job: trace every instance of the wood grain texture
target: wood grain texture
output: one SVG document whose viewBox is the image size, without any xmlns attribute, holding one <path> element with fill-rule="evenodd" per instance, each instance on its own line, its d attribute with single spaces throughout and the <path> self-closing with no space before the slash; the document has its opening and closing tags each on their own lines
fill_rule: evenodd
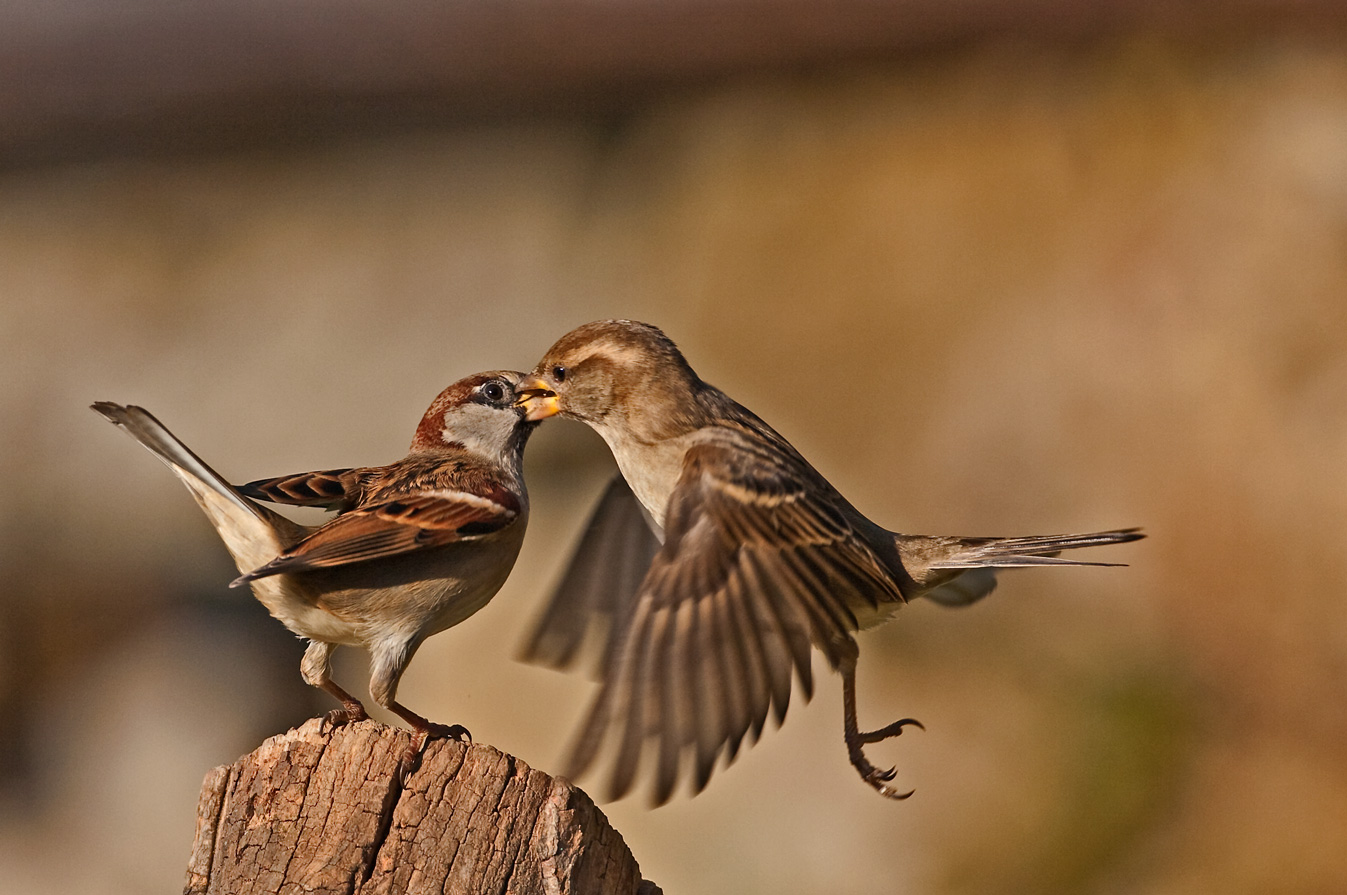
<svg viewBox="0 0 1347 895">
<path fill-rule="evenodd" d="M 429 743 L 420 765 L 403 786 L 397 776 L 398 760 L 410 741 L 408 732 L 368 721 L 326 731 L 317 719 L 266 741 L 254 752 L 206 775 L 200 796 L 196 834 L 188 866 L 185 892 L 191 895 L 242 892 L 311 893 L 635 893 L 655 895 L 659 887 L 641 879 L 639 867 L 624 842 L 590 798 L 566 780 L 554 778 L 488 746 L 440 740 Z"/>
</svg>

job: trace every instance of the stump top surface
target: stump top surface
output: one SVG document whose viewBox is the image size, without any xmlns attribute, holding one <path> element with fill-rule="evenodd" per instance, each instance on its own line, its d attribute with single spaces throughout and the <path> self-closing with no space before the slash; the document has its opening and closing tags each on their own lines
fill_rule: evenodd
<svg viewBox="0 0 1347 895">
<path fill-rule="evenodd" d="M 266 741 L 251 754 L 207 774 L 200 797 L 196 836 L 188 869 L 186 893 L 267 892 L 343 893 L 504 892 L 516 893 L 659 892 L 650 883 L 642 883 L 638 865 L 621 838 L 588 795 L 565 779 L 554 778 L 490 746 L 435 739 L 428 744 L 420 765 L 403 784 L 398 775 L 399 760 L 409 744 L 409 733 L 370 720 L 328 730 L 316 719 Z"/>
</svg>

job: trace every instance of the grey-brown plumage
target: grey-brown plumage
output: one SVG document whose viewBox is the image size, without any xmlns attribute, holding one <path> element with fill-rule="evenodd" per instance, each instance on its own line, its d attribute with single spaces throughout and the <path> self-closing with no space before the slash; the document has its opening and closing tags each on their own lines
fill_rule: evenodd
<svg viewBox="0 0 1347 895">
<path fill-rule="evenodd" d="M 629 489 L 610 489 L 567 575 L 524 652 L 528 658 L 560 666 L 575 655 L 591 620 L 609 627 L 599 664 L 600 689 L 569 755 L 567 773 L 577 775 L 589 768 L 609 740 L 615 744 L 609 795 L 622 797 L 637 779 L 645 756 L 654 752 L 654 803 L 666 802 L 689 765 L 694 792 L 704 788 L 722 754 L 732 762 L 745 739 L 756 742 L 769 716 L 784 721 L 794 673 L 807 700 L 812 694 L 811 650 L 817 648 L 844 679 L 844 737 L 850 758 L 864 779 L 887 797 L 906 798 L 886 785 L 894 772 L 877 770 L 865 759 L 862 746 L 900 733 L 910 718 L 871 733 L 858 730 L 854 705 L 855 631 L 883 622 L 903 603 L 923 595 L 947 605 L 967 605 L 993 590 L 995 569 L 1044 565 L 1106 565 L 1059 558 L 1059 551 L 1138 540 L 1136 529 L 1024 538 L 917 537 L 888 531 L 862 515 L 774 429 L 716 388 L 700 380 L 670 339 L 652 325 L 620 320 L 587 324 L 562 337 L 540 361 L 530 385 L 556 394 L 529 401 L 531 419 L 558 413 L 587 423 L 608 442 Z M 594 551 L 608 549 L 596 533 L 614 531 L 653 557 L 637 583 L 627 566 L 610 588 L 594 573 Z M 638 503 L 659 544 L 630 533 Z M 628 521 L 618 526 L 604 519 L 618 512 Z"/>
<path fill-rule="evenodd" d="M 408 771 L 428 736 L 466 736 L 463 728 L 432 723 L 395 700 L 399 679 L 423 640 L 464 620 L 486 604 L 505 582 L 519 551 L 527 524 L 528 500 L 522 473 L 522 451 L 535 424 L 526 419 L 519 373 L 503 371 L 470 376 L 444 390 L 420 420 L 408 456 L 390 465 L 294 474 L 234 487 L 212 470 L 143 408 L 99 402 L 92 407 L 148 448 L 184 482 L 219 533 L 242 574 L 232 585 L 248 584 L 270 613 L 296 634 L 311 641 L 300 666 L 305 681 L 332 694 L 344 707 L 327 715 L 333 724 L 366 718 L 362 703 L 330 679 L 329 664 L 332 651 L 341 644 L 363 647 L 371 654 L 370 693 L 377 703 L 404 719 L 417 733 L 403 767 Z M 255 501 L 334 508 L 338 514 L 321 526 L 301 526 Z"/>
</svg>

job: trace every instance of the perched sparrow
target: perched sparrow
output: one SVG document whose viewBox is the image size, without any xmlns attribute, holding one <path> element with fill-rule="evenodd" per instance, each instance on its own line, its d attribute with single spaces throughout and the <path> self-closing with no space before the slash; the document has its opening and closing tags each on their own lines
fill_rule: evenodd
<svg viewBox="0 0 1347 895">
<path fill-rule="evenodd" d="M 1138 540 L 1138 530 L 1017 538 L 934 537 L 896 534 L 864 517 L 776 431 L 724 393 L 700 380 L 671 340 L 654 326 L 621 320 L 587 324 L 562 337 L 546 354 L 529 382 L 528 418 L 538 420 L 557 413 L 589 424 L 608 444 L 629 489 L 616 480 L 602 500 L 571 566 L 524 653 L 531 660 L 564 667 L 574 657 L 591 621 L 606 621 L 610 633 L 600 666 L 601 687 L 572 750 L 567 773 L 577 775 L 590 766 L 611 730 L 618 737 L 610 797 L 621 798 L 632 784 L 649 740 L 657 756 L 653 801 L 663 804 L 676 786 L 685 752 L 692 752 L 695 792 L 704 788 L 722 751 L 731 762 L 747 734 L 756 742 L 771 709 L 779 725 L 786 715 L 793 667 L 807 699 L 812 695 L 811 644 L 843 677 L 845 745 L 861 777 L 885 796 L 901 799 L 911 795 L 887 787 L 895 771 L 879 771 L 864 757 L 863 746 L 899 734 L 912 718 L 861 733 L 855 715 L 856 631 L 886 621 L 903 603 L 924 596 L 946 605 L 971 604 L 993 590 L 997 568 L 1052 565 L 1103 565 L 1056 558 L 1061 550 Z M 644 515 L 658 541 L 638 521 Z"/>
<path fill-rule="evenodd" d="M 368 717 L 361 703 L 329 678 L 329 659 L 337 645 L 361 646 L 371 653 L 370 692 L 376 703 L 403 718 L 416 732 L 402 768 L 409 772 L 428 737 L 468 735 L 464 729 L 432 723 L 395 701 L 398 680 L 424 639 L 461 622 L 484 606 L 503 585 L 519 553 L 527 522 L 528 500 L 521 467 L 524 446 L 536 423 L 527 420 L 522 400 L 551 393 L 520 387 L 522 373 L 490 372 L 468 377 L 443 390 L 418 424 L 408 456 L 390 465 L 300 473 L 234 487 L 212 470 L 143 408 L 100 402 L 92 406 L 157 456 L 185 483 L 220 535 L 242 574 L 231 586 L 249 583 L 260 602 L 292 632 L 310 641 L 300 668 L 305 681 L 328 692 L 344 705 L 326 716 L 335 725 Z M 253 501 L 335 509 L 338 515 L 319 527 L 302 526 Z"/>
</svg>

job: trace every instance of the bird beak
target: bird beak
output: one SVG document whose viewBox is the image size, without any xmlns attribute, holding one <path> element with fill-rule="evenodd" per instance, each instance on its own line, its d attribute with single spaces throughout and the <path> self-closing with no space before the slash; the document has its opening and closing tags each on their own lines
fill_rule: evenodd
<svg viewBox="0 0 1347 895">
<path fill-rule="evenodd" d="M 516 391 L 517 397 L 516 405 L 525 407 L 527 412 L 525 417 L 526 421 L 537 421 L 545 419 L 560 412 L 558 396 L 542 379 L 535 379 Z"/>
</svg>

